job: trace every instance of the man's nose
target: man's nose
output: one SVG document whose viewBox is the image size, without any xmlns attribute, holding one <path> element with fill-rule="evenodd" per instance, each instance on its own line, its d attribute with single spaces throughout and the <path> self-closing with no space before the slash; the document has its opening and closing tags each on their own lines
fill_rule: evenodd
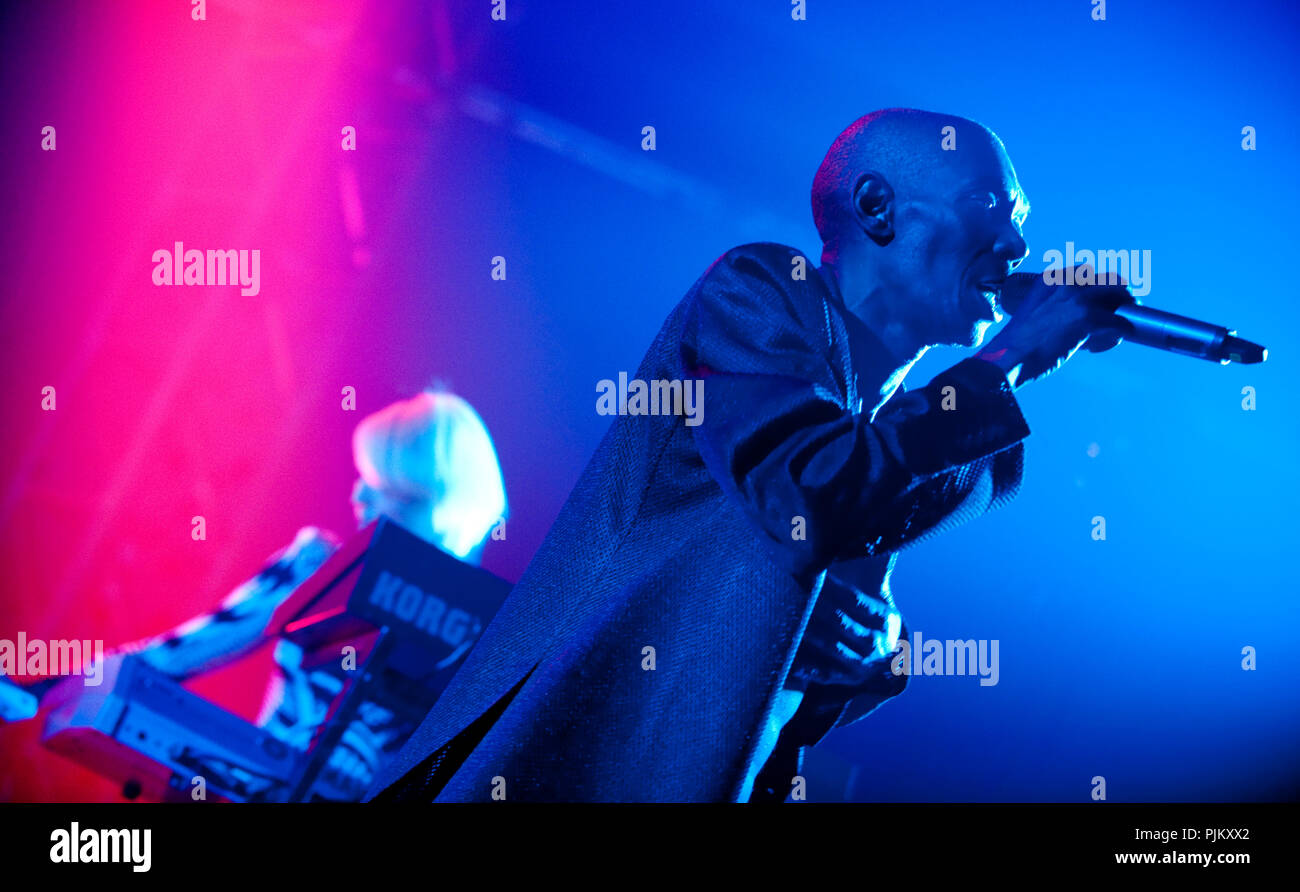
<svg viewBox="0 0 1300 892">
<path fill-rule="evenodd" d="M 1009 224 L 1002 229 L 994 249 L 995 254 L 1013 269 L 1021 263 L 1028 255 L 1028 245 L 1019 230 L 1014 224 Z"/>
</svg>

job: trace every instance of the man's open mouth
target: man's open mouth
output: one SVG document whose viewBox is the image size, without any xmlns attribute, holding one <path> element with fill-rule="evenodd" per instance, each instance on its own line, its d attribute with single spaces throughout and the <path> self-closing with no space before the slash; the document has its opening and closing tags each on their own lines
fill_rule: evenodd
<svg viewBox="0 0 1300 892">
<path fill-rule="evenodd" d="M 1002 280 L 989 280 L 976 283 L 975 289 L 985 301 L 990 310 L 990 317 L 996 322 L 1000 303 L 1002 288 Z"/>
<path fill-rule="evenodd" d="M 981 293 L 985 297 L 991 302 L 995 303 L 1000 300 L 1002 285 L 1001 279 L 994 281 L 987 281 L 978 283 L 977 288 Z"/>
</svg>

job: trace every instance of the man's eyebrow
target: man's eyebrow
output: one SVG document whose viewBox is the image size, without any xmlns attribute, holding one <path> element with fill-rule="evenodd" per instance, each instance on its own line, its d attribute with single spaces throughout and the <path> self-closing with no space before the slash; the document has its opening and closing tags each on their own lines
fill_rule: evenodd
<svg viewBox="0 0 1300 892">
<path fill-rule="evenodd" d="M 1028 199 L 1017 181 L 1014 188 L 1009 188 L 1005 180 L 994 177 L 979 177 L 965 183 L 963 188 L 987 188 L 1007 197 L 1018 207 L 1015 213 L 1023 219 L 1029 214 L 1032 208 Z"/>
<path fill-rule="evenodd" d="M 1017 212 L 1022 218 L 1028 216 L 1032 209 L 1031 205 L 1027 197 L 1022 190 L 1017 189 L 1012 195 L 1013 200 L 1015 201 L 1018 207 Z"/>
<path fill-rule="evenodd" d="M 1016 207 L 1013 213 L 1023 218 L 1027 216 L 1031 210 L 1031 205 L 1027 196 L 1024 192 L 1019 183 L 1015 181 L 1014 188 L 1007 189 L 1005 182 L 1002 185 L 1008 196 Z"/>
</svg>

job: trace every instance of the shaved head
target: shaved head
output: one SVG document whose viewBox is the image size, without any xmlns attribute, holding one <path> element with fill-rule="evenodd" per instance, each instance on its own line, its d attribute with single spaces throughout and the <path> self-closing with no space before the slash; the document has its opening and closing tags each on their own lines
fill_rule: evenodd
<svg viewBox="0 0 1300 892">
<path fill-rule="evenodd" d="M 1029 208 L 1003 142 L 986 126 L 963 117 L 913 109 L 877 110 L 856 120 L 835 139 L 814 177 L 811 199 L 815 223 L 824 245 L 823 264 L 835 275 L 848 308 L 910 356 L 935 344 L 978 345 L 987 327 L 997 321 L 1001 282 L 1028 253 L 1020 231 Z"/>
<path fill-rule="evenodd" d="M 914 109 L 898 108 L 874 111 L 856 120 L 836 138 L 818 169 L 812 186 L 812 208 L 815 223 L 823 242 L 835 242 L 853 228 L 852 194 L 857 180 L 865 171 L 877 172 L 889 182 L 895 192 L 905 197 L 921 187 L 930 186 L 944 173 L 960 176 L 979 165 L 997 165 L 999 156 L 1005 157 L 1005 149 L 997 135 L 983 125 L 965 118 Z M 945 127 L 954 127 L 951 139 L 955 149 L 943 149 Z"/>
</svg>

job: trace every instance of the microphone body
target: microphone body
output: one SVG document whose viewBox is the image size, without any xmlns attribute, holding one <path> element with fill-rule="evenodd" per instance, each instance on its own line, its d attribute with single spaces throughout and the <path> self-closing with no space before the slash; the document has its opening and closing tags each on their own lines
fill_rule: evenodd
<svg viewBox="0 0 1300 892">
<path fill-rule="evenodd" d="M 1238 337 L 1235 332 L 1224 327 L 1134 303 L 1120 307 L 1114 313 L 1115 321 L 1114 328 L 1120 332 L 1124 340 L 1171 352 L 1225 364 L 1232 362 L 1250 364 L 1266 360 L 1267 350 L 1262 346 Z M 1041 280 L 1042 273 L 1013 273 L 1004 282 L 999 303 L 1008 314 L 1015 315 L 1034 283 Z"/>
</svg>

